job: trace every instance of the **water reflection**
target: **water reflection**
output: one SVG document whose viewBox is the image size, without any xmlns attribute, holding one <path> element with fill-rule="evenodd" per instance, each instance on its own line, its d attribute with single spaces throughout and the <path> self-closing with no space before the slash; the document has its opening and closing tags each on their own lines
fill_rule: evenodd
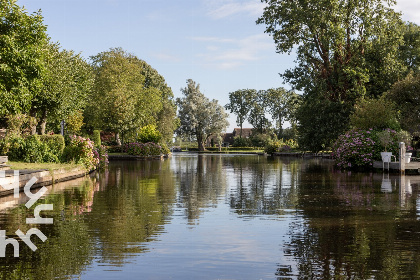
<svg viewBox="0 0 420 280">
<path fill-rule="evenodd" d="M 411 279 L 420 278 L 420 262 L 418 258 L 420 247 L 420 177 L 398 176 L 391 174 L 343 172 L 335 170 L 331 162 L 321 159 L 275 158 L 252 155 L 209 155 L 183 154 L 164 161 L 111 162 L 109 170 L 72 182 L 54 185 L 40 203 L 53 203 L 55 208 L 47 214 L 54 219 L 54 225 L 38 225 L 48 239 L 45 243 L 34 240 L 39 249 L 33 252 L 22 244 L 20 258 L 11 257 L 11 247 L 7 251 L 9 257 L 0 259 L 0 278 L 5 279 L 63 279 L 76 278 L 87 279 L 110 278 L 131 279 L 140 277 L 147 279 Z M 33 210 L 27 210 L 22 199 L 3 198 L 0 202 L 0 229 L 6 229 L 9 237 L 19 228 L 25 233 L 29 228 L 24 219 L 33 216 Z"/>
</svg>

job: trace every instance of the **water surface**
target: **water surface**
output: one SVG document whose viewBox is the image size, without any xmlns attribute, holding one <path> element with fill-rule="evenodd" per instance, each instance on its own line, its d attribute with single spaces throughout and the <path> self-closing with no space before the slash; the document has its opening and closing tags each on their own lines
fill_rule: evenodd
<svg viewBox="0 0 420 280">
<path fill-rule="evenodd" d="M 32 227 L 37 226 L 48 238 L 44 243 L 34 236 L 32 240 L 39 248 L 34 253 L 21 241 L 19 258 L 13 258 L 11 245 L 7 246 L 7 256 L 0 259 L 1 279 L 420 279 L 420 200 L 416 178 L 389 176 L 381 174 L 343 172 L 334 170 L 331 161 L 318 159 L 274 158 L 252 155 L 215 155 L 175 154 L 172 158 L 162 161 L 127 161 L 111 162 L 108 170 L 90 177 L 49 187 L 49 193 L 37 204 L 52 203 L 55 210 L 42 212 L 42 216 L 54 218 L 54 225 L 26 225 L 26 217 L 33 217 L 33 207 L 27 210 L 22 199 L 18 205 L 10 198 L 0 199 L 0 228 L 6 230 L 9 237 L 13 237 L 17 228 L 25 232 Z"/>
</svg>

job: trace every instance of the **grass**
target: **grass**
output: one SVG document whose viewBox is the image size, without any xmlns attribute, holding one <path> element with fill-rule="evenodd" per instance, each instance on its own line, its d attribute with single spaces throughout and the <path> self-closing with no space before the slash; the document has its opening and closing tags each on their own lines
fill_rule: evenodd
<svg viewBox="0 0 420 280">
<path fill-rule="evenodd" d="M 19 162 L 9 161 L 8 160 L 7 165 L 9 165 L 11 169 L 15 170 L 30 169 L 34 170 L 41 169 L 46 169 L 51 171 L 61 169 L 67 170 L 71 170 L 75 168 L 84 168 L 83 165 L 79 164 L 69 163 L 33 163 Z"/>
</svg>

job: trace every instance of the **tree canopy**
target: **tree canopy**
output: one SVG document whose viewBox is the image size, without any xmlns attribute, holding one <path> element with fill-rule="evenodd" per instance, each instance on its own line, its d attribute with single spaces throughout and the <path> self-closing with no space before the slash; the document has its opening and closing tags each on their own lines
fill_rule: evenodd
<svg viewBox="0 0 420 280">
<path fill-rule="evenodd" d="M 192 137 L 196 140 L 200 151 L 204 150 L 204 146 L 205 142 L 211 135 L 215 135 L 222 132 L 229 124 L 227 120 L 228 116 L 223 107 L 218 104 L 217 100 L 210 100 L 201 93 L 199 85 L 194 81 L 188 78 L 186 87 L 181 89 L 184 97 L 178 98 L 176 102 L 178 106 L 179 110 L 178 114 L 180 122 L 180 126 L 177 130 L 177 134 Z"/>
<path fill-rule="evenodd" d="M 240 137 L 242 137 L 242 132 L 243 124 L 248 117 L 250 112 L 253 101 L 257 93 L 256 89 L 243 89 L 229 93 L 229 103 L 225 105 L 225 108 L 236 115 L 236 122 L 240 129 Z"/>
<path fill-rule="evenodd" d="M 32 100 L 39 92 L 42 85 L 41 78 L 44 70 L 43 55 L 47 41 L 46 26 L 40 13 L 29 14 L 12 0 L 0 0 L 0 47 L 1 51 L 0 60 L 0 116 L 18 113 L 25 113 L 29 110 Z"/>
<path fill-rule="evenodd" d="M 266 25 L 266 33 L 272 35 L 278 52 L 283 53 L 296 52 L 297 66 L 284 72 L 280 75 L 296 89 L 303 91 L 304 102 L 297 115 L 299 119 L 299 130 L 302 148 L 306 142 L 313 150 L 325 148 L 340 134 L 347 129 L 354 104 L 360 99 L 366 97 L 377 97 L 390 88 L 392 84 L 404 77 L 409 69 L 415 67 L 416 61 L 412 51 L 416 48 L 408 48 L 405 55 L 400 54 L 409 41 L 415 47 L 415 40 L 409 39 L 416 35 L 408 36 L 409 32 L 416 28 L 408 28 L 401 19 L 400 14 L 391 9 L 396 1 L 368 0 L 307 0 L 303 1 L 285 0 L 280 1 L 261 0 L 267 4 L 262 15 L 256 23 Z"/>
</svg>

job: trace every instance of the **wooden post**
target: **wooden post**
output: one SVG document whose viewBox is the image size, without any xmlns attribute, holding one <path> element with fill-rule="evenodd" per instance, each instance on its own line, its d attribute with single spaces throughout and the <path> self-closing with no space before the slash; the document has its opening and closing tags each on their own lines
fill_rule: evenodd
<svg viewBox="0 0 420 280">
<path fill-rule="evenodd" d="M 399 145 L 399 166 L 400 172 L 401 174 L 405 174 L 405 157 L 406 149 L 405 144 L 404 142 L 400 142 Z"/>
</svg>

